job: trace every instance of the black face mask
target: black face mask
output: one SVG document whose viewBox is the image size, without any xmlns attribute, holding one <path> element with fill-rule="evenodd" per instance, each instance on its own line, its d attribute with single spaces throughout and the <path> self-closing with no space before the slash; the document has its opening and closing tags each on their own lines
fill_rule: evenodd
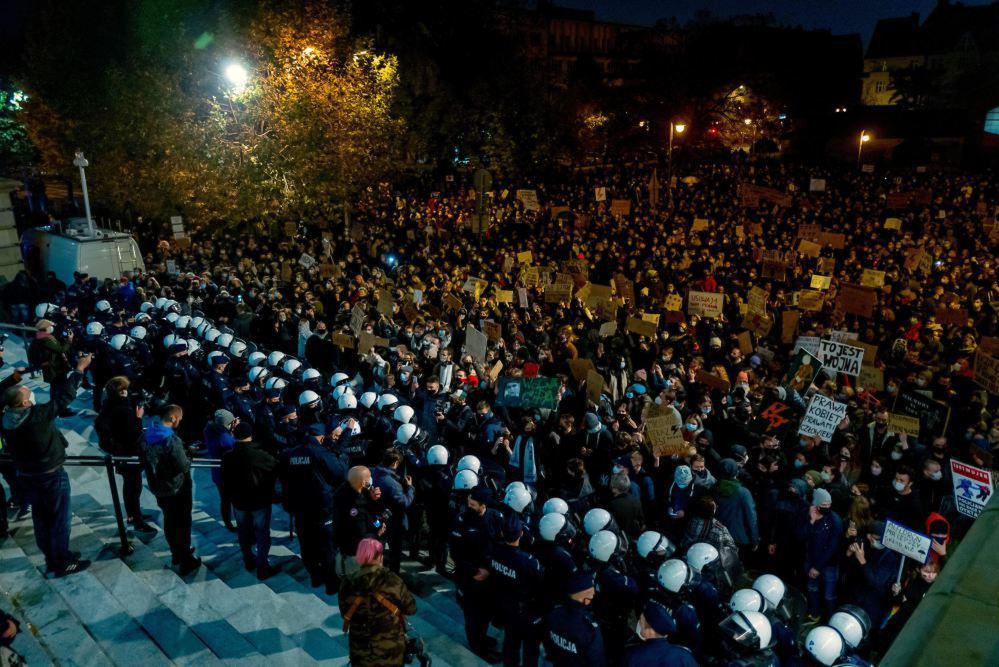
<svg viewBox="0 0 999 667">
<path fill-rule="evenodd" d="M 819 507 L 817 508 L 820 514 L 824 515 L 828 515 L 831 511 L 831 507 Z"/>
</svg>

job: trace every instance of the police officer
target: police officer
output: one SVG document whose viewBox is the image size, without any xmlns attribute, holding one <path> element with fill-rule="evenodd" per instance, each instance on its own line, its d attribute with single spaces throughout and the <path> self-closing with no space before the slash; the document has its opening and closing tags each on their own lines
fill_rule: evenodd
<svg viewBox="0 0 999 667">
<path fill-rule="evenodd" d="M 605 637 L 609 663 L 615 664 L 620 660 L 628 630 L 628 619 L 637 602 L 640 593 L 637 583 L 624 572 L 620 554 L 621 545 L 617 535 L 608 530 L 601 530 L 591 537 L 589 543 L 589 553 L 596 571 L 596 588 L 597 594 L 594 611 Z"/>
<path fill-rule="evenodd" d="M 547 614 L 545 621 L 544 643 L 547 657 L 555 667 L 603 667 L 607 664 L 602 633 L 592 614 L 592 604 L 596 594 L 593 572 L 576 572 L 569 577 L 566 590 L 569 599 L 556 607 Z"/>
<path fill-rule="evenodd" d="M 231 381 L 231 385 L 232 391 L 225 407 L 239 419 L 241 423 L 247 423 L 256 428 L 255 418 L 257 405 L 252 398 L 250 382 L 246 375 L 237 375 Z"/>
<path fill-rule="evenodd" d="M 535 553 L 544 568 L 545 576 L 543 584 L 544 599 L 552 602 L 563 599 L 570 580 L 577 570 L 577 566 L 570 550 L 576 535 L 576 529 L 568 520 L 566 516 L 557 512 L 552 512 L 543 516 L 538 523 L 538 535 L 539 539 L 534 548 Z"/>
<path fill-rule="evenodd" d="M 740 589 L 734 593 L 729 601 L 729 607 L 732 612 L 743 612 L 752 611 L 762 613 L 770 620 L 774 651 L 783 665 L 787 660 L 798 653 L 797 638 L 797 633 L 780 618 L 767 600 L 757 589 Z"/>
<path fill-rule="evenodd" d="M 219 351 L 209 354 L 209 364 L 211 368 L 205 378 L 206 393 L 210 405 L 213 410 L 223 408 L 228 402 L 231 392 L 227 371 L 229 363 L 229 356 L 224 352 Z"/>
<path fill-rule="evenodd" d="M 261 440 L 265 447 L 273 454 L 277 453 L 281 448 L 275 437 L 278 420 L 278 411 L 282 406 L 281 400 L 282 390 L 278 388 L 263 389 L 263 400 L 257 404 L 254 413 L 255 432 L 262 435 Z"/>
<path fill-rule="evenodd" d="M 453 476 L 448 466 L 449 452 L 441 445 L 433 445 L 427 452 L 425 465 L 418 469 L 418 496 L 422 497 L 426 508 L 429 537 L 429 549 L 430 559 L 438 574 L 446 577 L 447 545 L 449 526 L 449 500 L 453 482 Z"/>
<path fill-rule="evenodd" d="M 659 569 L 663 563 L 675 553 L 676 548 L 670 540 L 660 532 L 648 530 L 642 533 L 635 543 L 635 547 L 629 570 L 647 596 L 651 596 L 658 586 L 657 578 Z"/>
<path fill-rule="evenodd" d="M 497 612 L 496 617 L 504 629 L 503 651 L 503 664 L 508 667 L 536 667 L 539 657 L 540 647 L 538 603 L 536 599 L 543 576 L 543 570 L 538 560 L 520 547 L 521 539 L 524 534 L 524 523 L 517 514 L 510 514 L 504 519 L 501 529 L 502 541 L 494 546 L 490 559 L 489 572 Z"/>
<path fill-rule="evenodd" d="M 669 559 L 661 565 L 657 573 L 658 587 L 653 590 L 652 597 L 666 607 L 677 624 L 677 629 L 672 638 L 675 643 L 685 646 L 699 655 L 700 651 L 702 632 L 701 625 L 697 610 L 685 597 L 696 580 L 696 575 L 683 560 Z"/>
<path fill-rule="evenodd" d="M 622 663 L 623 667 L 698 667 L 698 662 L 687 647 L 670 643 L 667 638 L 676 631 L 676 624 L 665 607 L 654 601 L 648 601 L 642 611 L 634 631 L 639 641 L 628 646 L 625 650 Z"/>
<path fill-rule="evenodd" d="M 302 434 L 299 425 L 297 411 L 294 406 L 286 404 L 278 404 L 274 410 L 276 421 L 275 429 L 273 433 L 273 439 L 279 450 L 294 446 L 299 440 Z M 320 424 L 316 424 L 317 430 L 322 432 L 325 437 L 325 427 Z"/>
<path fill-rule="evenodd" d="M 338 579 L 336 578 L 332 507 L 334 491 L 344 482 L 347 471 L 341 460 L 322 444 L 326 436 L 324 426 L 314 424 L 303 443 L 286 449 L 279 454 L 279 475 L 282 485 L 286 510 L 293 515 L 298 528 L 302 559 L 314 587 L 325 584 L 328 595 L 336 591 Z"/>
<path fill-rule="evenodd" d="M 773 639 L 770 622 L 763 613 L 750 611 L 745 612 L 735 611 L 718 625 L 719 635 L 722 641 L 720 646 L 725 657 L 723 663 L 728 667 L 778 667 L 780 663 L 772 649 Z"/>
<path fill-rule="evenodd" d="M 489 508 L 488 503 L 491 493 L 486 487 L 476 486 L 467 497 L 466 509 L 458 515 L 450 535 L 450 546 L 455 565 L 455 579 L 458 600 L 463 609 L 466 635 L 471 651 L 488 662 L 497 662 L 499 657 L 486 636 L 494 604 L 487 581 L 490 575 L 489 567 L 492 549 L 499 532 L 502 516 L 497 510 Z M 462 471 L 455 476 L 456 485 L 464 474 L 475 476 L 471 471 Z"/>
</svg>

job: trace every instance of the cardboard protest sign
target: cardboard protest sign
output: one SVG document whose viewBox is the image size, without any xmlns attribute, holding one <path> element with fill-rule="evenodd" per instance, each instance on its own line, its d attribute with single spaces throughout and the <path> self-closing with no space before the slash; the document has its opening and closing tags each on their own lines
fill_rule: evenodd
<svg viewBox="0 0 999 667">
<path fill-rule="evenodd" d="M 911 391 L 903 391 L 896 399 L 891 412 L 919 418 L 920 422 L 920 440 L 926 442 L 931 438 L 943 434 L 946 429 L 950 414 L 950 407 L 933 399 Z"/>
<path fill-rule="evenodd" d="M 308 270 L 314 266 L 318 263 L 316 259 L 310 255 L 306 253 L 302 253 L 298 261 L 298 263 Z"/>
<path fill-rule="evenodd" d="M 798 226 L 797 238 L 814 242 L 818 242 L 821 234 L 821 225 L 813 223 L 803 223 Z"/>
<path fill-rule="evenodd" d="M 487 374 L 491 382 L 495 383 L 498 379 L 504 367 L 504 365 L 502 361 L 497 360 L 496 362 Z"/>
<path fill-rule="evenodd" d="M 544 299 L 546 303 L 559 303 L 569 301 L 572 297 L 572 285 L 561 283 L 549 284 L 545 289 L 544 294 Z"/>
<path fill-rule="evenodd" d="M 983 510 L 994 489 L 994 481 L 990 470 L 980 468 L 951 459 L 951 470 L 955 501 L 958 512 L 975 519 Z"/>
<path fill-rule="evenodd" d="M 678 294 L 672 294 L 667 296 L 665 300 L 664 305 L 667 311 L 678 311 L 682 309 L 683 298 Z"/>
<path fill-rule="evenodd" d="M 831 284 L 831 276 L 813 275 L 810 284 L 811 289 L 816 290 L 825 290 L 830 288 Z"/>
<path fill-rule="evenodd" d="M 782 386 L 796 391 L 800 394 L 804 394 L 812 384 L 821 369 L 821 361 L 804 349 L 798 349 L 791 361 L 788 370 L 781 382 Z"/>
<path fill-rule="evenodd" d="M 860 281 L 861 286 L 868 287 L 879 288 L 885 285 L 885 271 L 883 271 L 872 269 L 863 269 Z"/>
<path fill-rule="evenodd" d="M 876 360 L 878 351 L 878 345 L 869 344 L 855 339 L 852 344 L 863 348 L 864 350 L 863 364 L 873 366 Z"/>
<path fill-rule="evenodd" d="M 603 338 L 614 335 L 617 331 L 617 323 L 614 321 L 609 321 L 601 324 L 599 331 L 599 336 Z"/>
<path fill-rule="evenodd" d="M 642 312 L 641 319 L 647 322 L 654 324 L 658 327 L 660 319 L 660 313 L 652 313 Z"/>
<path fill-rule="evenodd" d="M 884 534 L 881 541 L 884 546 L 923 565 L 929 557 L 931 546 L 931 538 L 888 519 L 885 526 Z"/>
<path fill-rule="evenodd" d="M 531 264 L 533 261 L 533 256 L 532 251 L 526 251 L 522 252 L 517 252 L 517 262 L 520 264 Z"/>
<path fill-rule="evenodd" d="M 999 355 L 991 354 L 980 348 L 976 352 L 973 371 L 973 381 L 993 395 L 999 395 Z"/>
<path fill-rule="evenodd" d="M 737 225 L 735 228 L 735 234 L 738 239 L 744 239 L 746 235 L 743 225 Z"/>
<path fill-rule="evenodd" d="M 540 211 L 540 206 L 536 191 L 531 189 L 518 189 L 516 192 L 516 197 L 523 203 L 525 211 Z"/>
<path fill-rule="evenodd" d="M 689 315 L 699 315 L 709 318 L 719 318 L 723 309 L 723 294 L 717 293 L 694 291 L 688 291 L 688 300 L 687 311 Z"/>
<path fill-rule="evenodd" d="M 415 321 L 419 316 L 419 312 L 416 306 L 412 302 L 408 301 L 403 304 L 402 313 L 406 320 L 411 323 Z"/>
<path fill-rule="evenodd" d="M 366 313 L 364 308 L 359 304 L 355 304 L 351 312 L 349 327 L 355 336 L 359 336 L 362 328 L 366 319 Z"/>
<path fill-rule="evenodd" d="M 657 326 L 640 318 L 628 317 L 626 325 L 626 330 L 649 338 L 655 338 L 657 330 Z"/>
<path fill-rule="evenodd" d="M 792 419 L 795 413 L 789 404 L 783 401 L 775 400 L 761 410 L 750 424 L 750 429 L 755 433 L 779 436 L 788 430 L 792 423 Z"/>
<path fill-rule="evenodd" d="M 343 349 L 354 349 L 354 338 L 346 333 L 334 332 L 330 334 L 330 341 L 335 345 Z"/>
<path fill-rule="evenodd" d="M 835 249 L 844 249 L 846 244 L 845 234 L 841 233 L 827 232 L 821 232 L 819 242 L 821 246 L 829 246 Z"/>
<path fill-rule="evenodd" d="M 593 363 L 590 359 L 577 359 L 568 361 L 571 373 L 576 380 L 581 383 L 585 381 L 589 372 L 595 370 Z"/>
<path fill-rule="evenodd" d="M 709 227 L 709 220 L 702 218 L 695 218 L 692 224 L 690 232 L 706 231 Z"/>
<path fill-rule="evenodd" d="M 894 217 L 890 217 L 885 219 L 884 225 L 884 229 L 889 230 L 894 230 L 898 231 L 902 229 L 901 228 L 902 222 L 900 218 Z"/>
<path fill-rule="evenodd" d="M 468 277 L 462 287 L 462 291 L 472 294 L 477 300 L 484 291 L 488 285 L 488 281 L 477 277 Z"/>
<path fill-rule="evenodd" d="M 592 369 L 588 371 L 586 379 L 586 388 L 587 398 L 594 403 L 599 403 L 605 384 L 604 377 Z"/>
<path fill-rule="evenodd" d="M 527 289 L 522 287 L 518 287 L 517 290 L 519 307 L 523 308 L 525 309 L 529 307 L 528 297 L 527 293 Z"/>
<path fill-rule="evenodd" d="M 822 246 L 812 241 L 804 240 L 800 240 L 797 250 L 798 254 L 804 255 L 804 256 L 817 258 L 821 254 Z"/>
<path fill-rule="evenodd" d="M 824 192 L 826 189 L 826 179 L 816 178 L 810 178 L 809 185 L 809 192 Z"/>
<path fill-rule="evenodd" d="M 812 312 L 818 312 L 822 310 L 823 306 L 823 296 L 821 291 L 808 289 L 798 291 L 798 304 L 801 310 Z"/>
<path fill-rule="evenodd" d="M 872 318 L 876 302 L 876 296 L 874 290 L 859 286 L 844 283 L 840 287 L 837 303 L 844 313 L 856 315 L 867 318 Z"/>
<path fill-rule="evenodd" d="M 799 336 L 796 341 L 793 349 L 796 354 L 799 349 L 803 349 L 813 356 L 818 358 L 820 347 L 820 337 L 814 336 Z"/>
<path fill-rule="evenodd" d="M 470 323 L 466 325 L 465 338 L 465 343 L 466 353 L 479 363 L 484 363 L 485 361 L 488 339 L 486 335 L 478 330 Z"/>
<path fill-rule="evenodd" d="M 761 313 L 766 313 L 767 291 L 754 285 L 750 290 L 747 296 L 747 301 L 750 311 Z"/>
<path fill-rule="evenodd" d="M 830 275 L 834 273 L 836 261 L 834 257 L 819 257 L 817 267 L 817 272 L 822 275 Z"/>
<path fill-rule="evenodd" d="M 708 387 L 719 391 L 723 393 L 727 393 L 731 385 L 730 381 L 703 369 L 699 369 L 695 377 L 695 381 Z"/>
<path fill-rule="evenodd" d="M 819 357 L 822 367 L 836 373 L 843 373 L 854 377 L 858 377 L 865 349 L 837 342 L 824 339 L 820 341 Z"/>
<path fill-rule="evenodd" d="M 966 324 L 968 320 L 968 310 L 964 308 L 956 309 L 948 307 L 939 307 L 935 313 L 936 322 L 942 325 L 957 325 L 962 326 Z"/>
<path fill-rule="evenodd" d="M 753 349 L 752 332 L 748 331 L 743 331 L 738 334 L 737 343 L 740 350 L 746 356 L 752 355 Z"/>
<path fill-rule="evenodd" d="M 502 336 L 502 327 L 501 323 L 492 320 L 483 321 L 483 329 L 489 341 L 498 342 Z"/>
<path fill-rule="evenodd" d="M 688 446 L 684 439 L 681 431 L 682 419 L 678 411 L 670 405 L 668 410 L 663 410 L 659 415 L 647 419 L 645 435 L 655 456 L 684 456 L 687 452 Z"/>
<path fill-rule="evenodd" d="M 741 325 L 761 338 L 764 338 L 769 335 L 774 323 L 773 319 L 767 315 L 756 312 L 750 312 L 742 320 Z"/>
<path fill-rule="evenodd" d="M 627 215 L 631 213 L 631 201 L 626 199 L 615 199 L 611 201 L 610 210 L 611 215 L 618 216 Z"/>
<path fill-rule="evenodd" d="M 798 327 L 800 316 L 800 312 L 796 310 L 786 310 L 782 312 L 781 343 L 788 344 L 794 342 Z"/>
<path fill-rule="evenodd" d="M 601 202 L 606 201 L 606 187 L 596 187 L 594 189 L 595 197 L 595 201 Z"/>
<path fill-rule="evenodd" d="M 387 317 L 391 317 L 394 309 L 394 301 L 391 294 L 388 290 L 382 289 L 379 293 L 377 304 L 377 311 Z"/>
<path fill-rule="evenodd" d="M 460 299 L 451 294 L 446 294 L 443 298 L 443 304 L 446 310 L 453 311 L 457 311 L 461 309 L 463 304 Z"/>
<path fill-rule="evenodd" d="M 884 391 L 884 379 L 883 370 L 872 366 L 862 365 L 857 382 L 858 387 L 867 390 L 880 391 Z"/>
<path fill-rule="evenodd" d="M 823 442 L 831 442 L 836 429 L 847 413 L 847 405 L 827 398 L 821 394 L 814 394 L 797 432 L 803 435 L 819 437 Z"/>
<path fill-rule="evenodd" d="M 617 274 L 614 278 L 614 283 L 618 296 L 622 299 L 634 303 L 636 302 L 634 286 L 634 281 L 627 279 L 623 274 Z"/>
<path fill-rule="evenodd" d="M 513 290 L 497 290 L 496 295 L 496 299 L 497 303 L 513 303 Z"/>
<path fill-rule="evenodd" d="M 388 348 L 389 342 L 387 339 L 370 334 L 363 330 L 358 337 L 358 351 L 362 354 L 368 354 L 374 348 L 380 347 L 383 348 Z"/>
<path fill-rule="evenodd" d="M 918 418 L 896 413 L 889 413 L 888 430 L 894 433 L 904 433 L 909 436 L 918 437 L 920 430 L 920 424 Z"/>
</svg>

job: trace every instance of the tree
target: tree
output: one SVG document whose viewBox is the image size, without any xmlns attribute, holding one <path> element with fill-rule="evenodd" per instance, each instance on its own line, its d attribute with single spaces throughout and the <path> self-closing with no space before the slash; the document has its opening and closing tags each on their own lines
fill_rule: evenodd
<svg viewBox="0 0 999 667">
<path fill-rule="evenodd" d="M 940 77 L 938 72 L 925 66 L 912 64 L 908 67 L 889 71 L 890 84 L 893 91 L 890 100 L 901 108 L 906 109 L 912 109 L 932 105 L 939 89 Z"/>
</svg>

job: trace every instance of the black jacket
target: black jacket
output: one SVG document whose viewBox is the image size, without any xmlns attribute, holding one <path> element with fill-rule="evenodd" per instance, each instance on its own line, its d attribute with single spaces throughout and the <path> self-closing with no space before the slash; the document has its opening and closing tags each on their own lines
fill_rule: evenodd
<svg viewBox="0 0 999 667">
<path fill-rule="evenodd" d="M 64 411 L 75 398 L 83 376 L 74 371 L 61 383 L 52 385 L 50 402 L 26 408 L 6 409 L 3 416 L 2 427 L 6 448 L 12 456 L 17 470 L 24 475 L 35 475 L 53 471 L 65 462 L 67 442 L 60 430 L 54 423 L 59 414 Z"/>
<path fill-rule="evenodd" d="M 232 449 L 223 455 L 221 461 L 221 472 L 224 488 L 234 508 L 243 511 L 254 511 L 264 509 L 272 503 L 278 463 L 275 458 L 254 443 L 237 441 Z"/>
<path fill-rule="evenodd" d="M 357 546 L 361 539 L 378 536 L 379 529 L 382 523 L 383 506 L 380 501 L 373 500 L 367 489 L 357 493 L 348 483 L 343 483 L 333 495 L 333 512 L 334 542 L 339 551 L 346 556 L 356 555 Z"/>
<path fill-rule="evenodd" d="M 138 456 L 141 450 L 141 443 L 143 431 L 142 419 L 136 416 L 135 407 L 129 398 L 120 396 L 108 396 L 102 406 L 100 412 L 95 421 L 95 429 L 98 435 L 100 447 L 106 452 L 116 456 Z"/>
</svg>

